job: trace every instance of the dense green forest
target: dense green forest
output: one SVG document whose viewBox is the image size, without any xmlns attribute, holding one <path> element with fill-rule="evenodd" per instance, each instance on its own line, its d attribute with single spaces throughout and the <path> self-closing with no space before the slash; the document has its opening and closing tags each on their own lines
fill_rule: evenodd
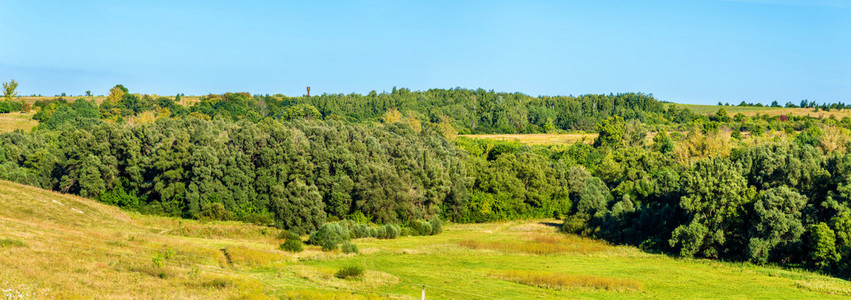
<svg viewBox="0 0 851 300">
<path fill-rule="evenodd" d="M 480 90 L 453 89 L 418 92 L 395 88 L 391 93 L 342 94 L 301 97 L 231 93 L 201 97 L 201 102 L 185 108 L 171 98 L 132 94 L 122 86 L 116 86 L 103 103 L 58 98 L 33 104 L 39 124 L 33 132 L 17 131 L 0 135 L 0 175 L 4 179 L 93 198 L 141 212 L 202 219 L 229 219 L 272 225 L 300 233 L 312 232 L 328 221 L 347 220 L 402 224 L 437 216 L 456 222 L 481 222 L 510 219 L 556 217 L 565 220 L 562 230 L 677 255 L 802 266 L 846 276 L 851 262 L 851 154 L 847 154 L 849 119 L 729 115 L 722 109 L 712 116 L 697 115 L 642 94 L 590 95 L 575 97 L 537 97 Z M 530 133 L 590 130 L 600 134 L 592 144 L 540 146 L 457 137 L 457 133 Z"/>
</svg>

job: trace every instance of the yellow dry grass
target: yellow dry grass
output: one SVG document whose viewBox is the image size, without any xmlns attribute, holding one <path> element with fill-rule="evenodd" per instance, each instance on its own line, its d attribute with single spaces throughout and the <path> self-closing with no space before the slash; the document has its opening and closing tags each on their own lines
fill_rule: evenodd
<svg viewBox="0 0 851 300">
<path fill-rule="evenodd" d="M 591 144 L 598 135 L 595 133 L 571 133 L 567 134 L 486 134 L 464 135 L 459 135 L 459 137 L 464 137 L 476 139 L 486 139 L 502 141 L 513 141 L 530 145 L 554 145 L 573 144 L 579 142 L 587 144 Z"/>
<path fill-rule="evenodd" d="M 508 253 L 522 253 L 539 255 L 562 254 L 589 254 L 596 253 L 608 250 L 611 247 L 602 242 L 583 238 L 572 235 L 548 235 L 533 233 L 524 235 L 518 236 L 518 240 L 513 242 L 497 241 L 463 240 L 459 242 L 459 245 L 470 249 L 482 249 L 495 250 Z"/>
<path fill-rule="evenodd" d="M 549 272 L 523 271 L 507 271 L 490 275 L 493 277 L 528 285 L 557 290 L 566 289 L 595 289 L 611 291 L 624 292 L 640 291 L 643 285 L 638 281 L 626 279 L 578 274 L 565 274 Z"/>
<path fill-rule="evenodd" d="M 20 129 L 25 131 L 29 131 L 39 123 L 32 119 L 34 112 L 25 113 L 19 112 L 13 112 L 11 113 L 0 113 L 0 133 L 13 131 L 17 129 Z"/>
</svg>

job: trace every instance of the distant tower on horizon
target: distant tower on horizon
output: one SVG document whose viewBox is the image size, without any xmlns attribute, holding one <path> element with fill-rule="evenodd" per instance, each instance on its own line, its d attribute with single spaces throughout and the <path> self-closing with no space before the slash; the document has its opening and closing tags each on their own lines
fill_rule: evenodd
<svg viewBox="0 0 851 300">
<path fill-rule="evenodd" d="M 310 86 L 307 86 L 307 97 L 310 97 Z"/>
</svg>

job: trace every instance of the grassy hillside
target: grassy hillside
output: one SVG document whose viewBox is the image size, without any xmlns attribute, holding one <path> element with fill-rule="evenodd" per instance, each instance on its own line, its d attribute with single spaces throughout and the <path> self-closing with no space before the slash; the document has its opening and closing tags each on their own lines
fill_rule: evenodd
<svg viewBox="0 0 851 300">
<path fill-rule="evenodd" d="M 851 283 L 807 272 L 703 260 L 676 259 L 663 255 L 648 254 L 631 247 L 611 246 L 597 241 L 556 233 L 556 222 L 551 220 L 459 225 L 449 225 L 440 236 L 404 237 L 393 240 L 358 239 L 361 255 L 319 251 L 314 245 L 295 255 L 277 250 L 278 230 L 232 222 L 203 223 L 194 221 L 139 215 L 81 198 L 2 181 L 0 185 L 0 266 L 0 290 L 6 295 L 33 295 L 38 298 L 80 298 L 103 297 L 141 298 L 277 298 L 321 299 L 346 298 L 418 298 L 424 284 L 429 298 L 441 299 L 580 298 L 836 298 L 851 295 Z M 346 280 L 332 276 L 339 268 L 352 265 L 362 265 L 366 271 L 362 279 Z"/>
<path fill-rule="evenodd" d="M 19 129 L 27 131 L 31 130 L 34 126 L 38 125 L 38 121 L 32 119 L 34 112 L 27 113 L 17 112 L 11 113 L 4 113 L 0 114 L 0 133 L 13 131 Z"/>
</svg>

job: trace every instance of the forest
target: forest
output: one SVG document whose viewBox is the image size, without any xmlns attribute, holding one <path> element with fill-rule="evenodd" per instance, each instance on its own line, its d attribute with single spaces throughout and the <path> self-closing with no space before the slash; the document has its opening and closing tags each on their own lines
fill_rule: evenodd
<svg viewBox="0 0 851 300">
<path fill-rule="evenodd" d="M 390 93 L 334 94 L 295 97 L 233 93 L 207 95 L 191 106 L 177 104 L 181 98 L 134 94 L 118 84 L 102 103 L 62 97 L 30 104 L 7 100 L 0 107 L 9 111 L 33 109 L 39 124 L 32 132 L 18 130 L 0 135 L 0 178 L 86 197 L 144 213 L 198 219 L 235 220 L 277 227 L 301 234 L 313 232 L 327 222 L 343 220 L 381 224 L 410 224 L 418 220 L 439 218 L 460 223 L 555 217 L 563 221 L 563 231 L 636 246 L 644 250 L 682 256 L 798 266 L 849 277 L 851 261 L 851 154 L 846 153 L 851 118 L 728 114 L 723 107 L 708 117 L 659 101 L 651 95 L 636 93 L 550 97 L 457 88 L 416 91 L 394 88 Z M 466 138 L 463 134 L 552 133 L 579 131 L 598 133 L 592 144 L 530 146 L 519 143 Z"/>
</svg>

